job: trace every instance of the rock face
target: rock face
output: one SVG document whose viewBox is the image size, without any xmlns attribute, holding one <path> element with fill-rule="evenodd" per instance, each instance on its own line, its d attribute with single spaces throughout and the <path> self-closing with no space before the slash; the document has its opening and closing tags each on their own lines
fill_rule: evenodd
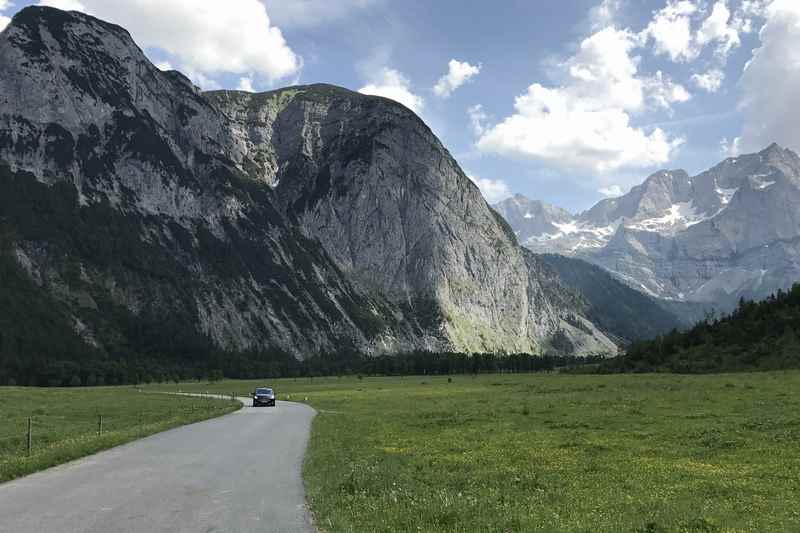
<svg viewBox="0 0 800 533">
<path fill-rule="evenodd" d="M 553 235 L 564 229 L 573 222 L 573 215 L 562 208 L 536 200 L 531 200 L 520 194 L 516 194 L 512 197 L 495 205 L 495 210 L 502 215 L 513 229 L 519 241 L 524 242 L 541 235 Z"/>
<path fill-rule="evenodd" d="M 615 352 L 615 345 L 580 313 L 578 300 L 521 247 L 504 221 L 487 204 L 444 147 L 419 118 L 398 103 L 325 85 L 295 87 L 259 94 L 230 91 L 201 93 L 179 72 L 160 72 L 147 60 L 124 29 L 75 12 L 33 7 L 20 11 L 0 36 L 0 223 L 9 228 L 7 246 L 29 277 L 63 307 L 85 342 L 110 350 L 130 331 L 124 324 L 173 325 L 185 335 L 200 334 L 225 350 L 279 348 L 300 357 L 347 348 L 373 353 L 415 349 L 481 351 L 542 351 L 567 344 L 576 353 Z"/>
<path fill-rule="evenodd" d="M 622 343 L 653 338 L 658 335 L 695 323 L 690 319 L 683 323 L 679 317 L 689 314 L 689 309 L 671 309 L 666 306 L 667 301 L 657 300 L 630 287 L 617 279 L 605 269 L 577 258 L 556 254 L 541 254 L 537 256 L 546 264 L 554 269 L 563 283 L 580 293 L 588 304 L 584 311 L 585 316 L 603 330 L 613 332 Z M 690 304 L 683 304 L 684 308 Z"/>
<path fill-rule="evenodd" d="M 552 230 L 535 233 L 523 239 L 523 244 L 536 251 L 558 253 L 582 258 L 605 268 L 634 287 L 654 296 L 675 300 L 710 304 L 721 310 L 730 309 L 740 297 L 760 299 L 780 289 L 786 289 L 800 278 L 800 161 L 795 153 L 773 144 L 761 152 L 728 159 L 711 169 L 693 177 L 680 170 L 658 172 L 620 198 L 607 199 Z M 515 228 L 521 235 L 526 228 Z"/>
</svg>

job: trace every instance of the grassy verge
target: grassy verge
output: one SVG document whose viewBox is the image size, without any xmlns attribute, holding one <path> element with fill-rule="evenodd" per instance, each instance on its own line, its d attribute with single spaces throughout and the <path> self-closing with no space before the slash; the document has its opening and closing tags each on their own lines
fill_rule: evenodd
<svg viewBox="0 0 800 533">
<path fill-rule="evenodd" d="M 173 427 L 214 417 L 237 409 L 240 404 L 236 402 L 156 394 L 144 394 L 131 387 L 72 388 L 68 389 L 0 387 L 0 482 L 6 481 Z M 32 454 L 27 454 L 27 426 L 29 416 L 32 420 Z M 102 414 L 102 433 L 98 434 L 98 416 Z"/>
<path fill-rule="evenodd" d="M 549 375 L 498 375 L 442 377 L 270 380 L 281 397 L 307 398 L 321 412 L 315 420 L 304 472 L 310 503 L 322 530 L 332 532 L 398 532 L 402 531 L 487 532 L 721 532 L 800 531 L 800 380 L 800 372 L 699 376 L 653 375 L 589 376 Z M 257 383 L 223 381 L 211 390 L 246 392 Z"/>
</svg>

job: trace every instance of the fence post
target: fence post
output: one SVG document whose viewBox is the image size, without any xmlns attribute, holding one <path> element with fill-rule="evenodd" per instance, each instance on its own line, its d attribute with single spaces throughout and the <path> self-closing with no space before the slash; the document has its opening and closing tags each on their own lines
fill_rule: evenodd
<svg viewBox="0 0 800 533">
<path fill-rule="evenodd" d="M 98 417 L 98 436 L 102 434 L 102 414 L 99 414 Z"/>
<path fill-rule="evenodd" d="M 27 443 L 27 455 L 30 456 L 32 452 L 32 417 L 29 416 L 28 419 Z"/>
</svg>

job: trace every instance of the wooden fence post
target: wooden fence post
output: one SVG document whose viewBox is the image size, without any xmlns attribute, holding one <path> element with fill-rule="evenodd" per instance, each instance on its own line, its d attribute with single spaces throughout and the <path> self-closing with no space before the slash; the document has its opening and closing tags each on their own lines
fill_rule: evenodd
<svg viewBox="0 0 800 533">
<path fill-rule="evenodd" d="M 28 419 L 27 442 L 27 455 L 30 456 L 32 452 L 32 417 L 29 416 Z"/>
</svg>

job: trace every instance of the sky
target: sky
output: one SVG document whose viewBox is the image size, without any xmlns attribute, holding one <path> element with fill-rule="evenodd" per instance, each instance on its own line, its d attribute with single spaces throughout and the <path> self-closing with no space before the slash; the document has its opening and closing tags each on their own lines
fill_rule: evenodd
<svg viewBox="0 0 800 533">
<path fill-rule="evenodd" d="M 772 142 L 800 151 L 800 0 L 466 0 L 95 0 L 0 0 L 0 30 L 18 10 L 33 3 L 80 10 L 126 27 L 158 68 L 180 70 L 203 89 L 223 88 L 262 91 L 290 85 L 323 82 L 392 98 L 419 113 L 491 203 L 517 193 L 579 212 L 605 197 L 623 194 L 659 168 L 682 168 L 694 175 L 727 157 L 760 150 Z"/>
</svg>

